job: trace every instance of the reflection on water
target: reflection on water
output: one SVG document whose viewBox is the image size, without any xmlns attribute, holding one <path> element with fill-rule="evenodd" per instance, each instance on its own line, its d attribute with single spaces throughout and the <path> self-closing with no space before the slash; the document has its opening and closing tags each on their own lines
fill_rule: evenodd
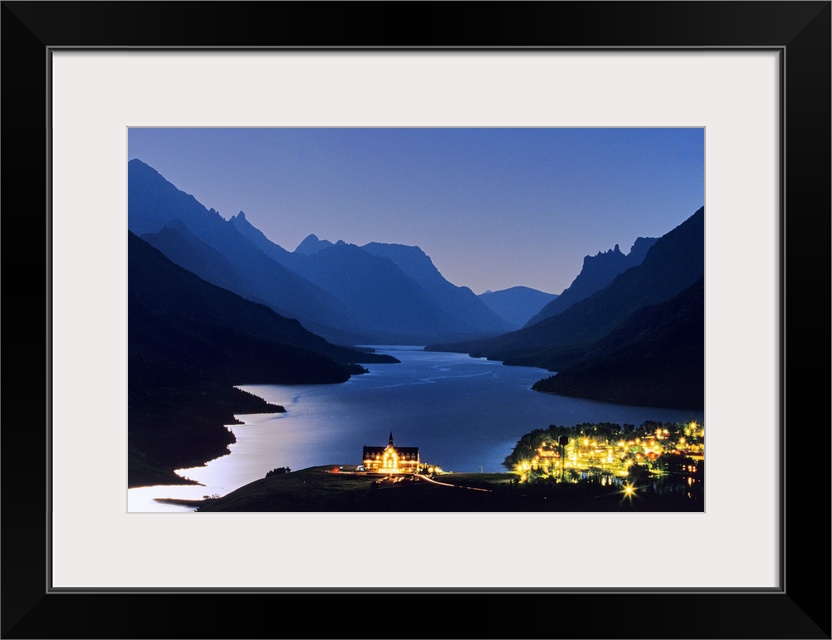
<svg viewBox="0 0 832 640">
<path fill-rule="evenodd" d="M 397 357 L 402 363 L 365 365 L 371 373 L 352 377 L 347 383 L 328 385 L 244 385 L 240 387 L 286 409 L 286 413 L 239 416 L 246 424 L 230 426 L 238 441 L 230 447 L 231 454 L 209 462 L 206 466 L 180 470 L 180 474 L 205 486 L 172 486 L 128 490 L 128 511 L 193 511 L 188 507 L 175 507 L 154 502 L 155 497 L 201 498 L 205 495 L 223 495 L 248 482 L 264 477 L 267 471 L 281 466 L 297 470 L 312 466 L 359 464 L 363 445 L 384 446 L 392 430 L 396 445 L 419 447 L 422 461 L 453 471 L 505 471 L 501 464 L 524 433 L 553 424 L 568 426 L 585 422 L 609 422 L 639 424 L 645 420 L 672 421 L 703 420 L 702 412 L 631 407 L 542 394 L 529 389 L 535 381 L 552 373 L 533 367 L 511 367 L 461 354 L 423 352 L 419 347 L 377 347 L 379 351 Z"/>
</svg>

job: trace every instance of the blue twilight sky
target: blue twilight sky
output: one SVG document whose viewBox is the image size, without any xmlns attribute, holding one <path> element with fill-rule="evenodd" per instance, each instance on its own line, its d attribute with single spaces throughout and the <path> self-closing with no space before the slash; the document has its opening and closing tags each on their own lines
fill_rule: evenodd
<svg viewBox="0 0 832 640">
<path fill-rule="evenodd" d="M 140 158 L 179 188 L 228 219 L 242 209 L 250 221 L 276 243 L 291 251 L 311 232 L 324 239 L 362 245 L 372 241 L 421 246 L 439 270 L 453 284 L 469 286 L 476 293 L 523 285 L 558 294 L 579 274 L 584 256 L 619 246 L 626 254 L 638 236 L 661 237 L 704 205 L 704 128 L 645 129 L 511 128 L 299 128 L 185 128 L 136 128 L 129 130 L 129 158 Z"/>
</svg>

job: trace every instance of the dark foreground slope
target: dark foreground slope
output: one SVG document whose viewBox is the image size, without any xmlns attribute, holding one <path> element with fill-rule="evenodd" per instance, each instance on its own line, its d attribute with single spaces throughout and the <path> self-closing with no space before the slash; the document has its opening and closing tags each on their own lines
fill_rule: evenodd
<svg viewBox="0 0 832 640">
<path fill-rule="evenodd" d="M 304 329 L 297 321 L 282 318 L 269 309 L 208 283 L 176 265 L 131 232 L 129 237 L 128 330 L 128 406 L 129 486 L 178 481 L 172 469 L 197 465 L 228 452 L 227 447 L 235 438 L 223 425 L 235 422 L 234 413 L 282 411 L 231 387 L 248 383 L 334 383 L 346 381 L 351 374 L 364 371 L 356 362 L 396 362 L 388 357 L 332 345 Z"/>
<path fill-rule="evenodd" d="M 567 396 L 590 398 L 620 404 L 702 410 L 704 405 L 704 285 L 702 279 L 668 302 L 642 309 L 632 314 L 610 334 L 598 342 L 579 359 L 553 376 L 535 383 L 532 389 Z"/>
<path fill-rule="evenodd" d="M 264 305 L 254 303 L 232 292 L 213 285 L 175 264 L 143 240 L 129 232 L 129 311 L 148 315 L 179 333 L 186 332 L 185 325 L 200 325 L 195 334 L 222 332 L 239 340 L 259 341 L 264 340 L 301 348 L 342 364 L 359 363 L 392 363 L 397 361 L 392 357 L 332 344 L 321 337 L 308 331 L 296 320 L 281 316 Z M 232 339 L 228 337 L 223 341 L 213 341 L 212 351 L 229 346 Z M 286 374 L 296 383 L 303 381 L 296 368 Z M 208 355 L 192 348 L 185 356 L 202 358 Z M 258 364 L 250 360 L 241 360 L 247 368 Z M 278 363 L 264 364 L 273 372 Z M 164 332 L 156 333 L 154 340 L 164 337 Z M 140 333 L 142 325 L 138 324 L 133 327 Z"/>
</svg>

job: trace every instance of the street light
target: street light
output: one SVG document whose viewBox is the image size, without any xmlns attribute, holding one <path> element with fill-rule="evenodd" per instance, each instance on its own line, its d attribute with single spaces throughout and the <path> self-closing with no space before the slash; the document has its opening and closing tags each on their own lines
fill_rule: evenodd
<svg viewBox="0 0 832 640">
<path fill-rule="evenodd" d="M 569 439 L 566 435 L 561 435 L 558 439 L 558 443 L 561 449 L 560 453 L 561 461 L 561 482 L 565 481 L 564 480 L 565 456 L 565 447 L 568 443 Z"/>
</svg>

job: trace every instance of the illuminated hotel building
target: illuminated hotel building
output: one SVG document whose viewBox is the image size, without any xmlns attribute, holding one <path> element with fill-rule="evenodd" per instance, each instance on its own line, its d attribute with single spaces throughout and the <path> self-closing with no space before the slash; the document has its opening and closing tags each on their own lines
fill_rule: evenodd
<svg viewBox="0 0 832 640">
<path fill-rule="evenodd" d="M 418 447 L 394 447 L 393 438 L 391 431 L 388 445 L 384 447 L 363 446 L 363 464 L 368 472 L 391 474 L 416 473 L 419 468 L 419 452 Z"/>
</svg>

